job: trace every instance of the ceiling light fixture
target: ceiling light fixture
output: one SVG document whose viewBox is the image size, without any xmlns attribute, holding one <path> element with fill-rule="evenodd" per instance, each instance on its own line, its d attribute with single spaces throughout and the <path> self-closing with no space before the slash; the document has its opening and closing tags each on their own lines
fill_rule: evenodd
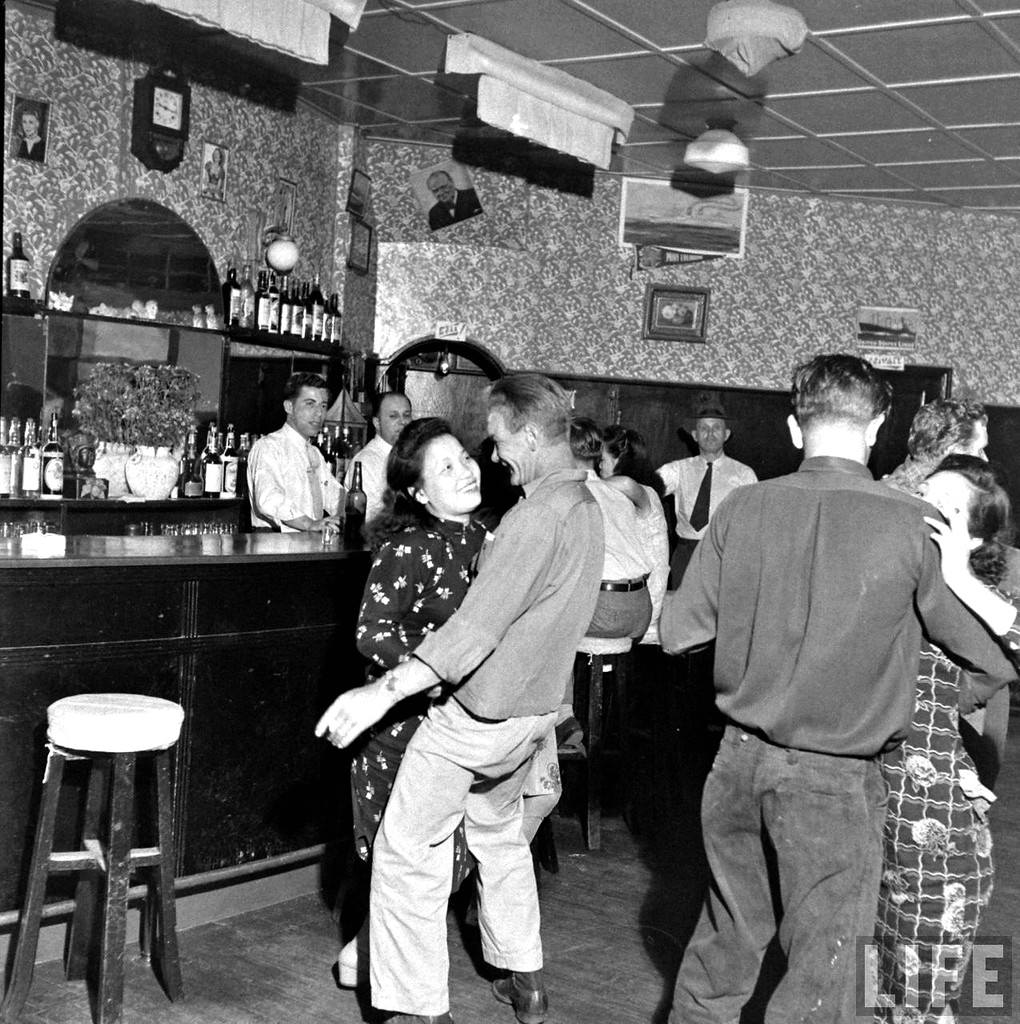
<svg viewBox="0 0 1020 1024">
<path fill-rule="evenodd" d="M 749 152 L 747 146 L 731 131 L 718 128 L 710 128 L 693 141 L 688 143 L 684 157 L 684 163 L 714 174 L 721 174 L 739 171 L 749 166 Z"/>
<path fill-rule="evenodd" d="M 726 0 L 713 6 L 708 14 L 705 45 L 720 53 L 746 76 L 752 77 L 773 61 L 797 53 L 803 45 L 808 31 L 804 18 L 796 9 L 775 3 L 770 0 Z"/>
</svg>

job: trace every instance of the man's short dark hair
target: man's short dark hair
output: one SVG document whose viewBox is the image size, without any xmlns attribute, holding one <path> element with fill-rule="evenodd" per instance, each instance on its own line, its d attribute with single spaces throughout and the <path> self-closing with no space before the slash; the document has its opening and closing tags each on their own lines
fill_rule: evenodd
<svg viewBox="0 0 1020 1024">
<path fill-rule="evenodd" d="M 508 374 L 496 381 L 491 388 L 489 398 L 489 409 L 502 409 L 506 416 L 508 428 L 515 433 L 529 422 L 539 427 L 546 441 L 568 441 L 571 416 L 571 403 L 569 394 L 556 382 L 541 374 L 530 372 Z"/>
<path fill-rule="evenodd" d="M 385 398 L 394 397 L 404 398 L 410 405 L 410 401 L 403 392 L 395 391 L 386 391 L 384 392 L 374 392 L 371 399 L 371 417 L 376 418 L 380 416 L 382 404 Z"/>
<path fill-rule="evenodd" d="M 984 407 L 981 403 L 946 399 L 937 399 L 922 406 L 915 415 L 911 426 L 907 445 L 909 454 L 918 459 L 938 459 L 958 447 L 966 445 L 972 440 L 977 423 L 987 423 L 987 415 Z"/>
<path fill-rule="evenodd" d="M 295 399 L 303 387 L 328 390 L 327 380 L 319 374 L 311 372 L 296 372 L 289 377 L 284 386 L 283 397 L 285 401 Z"/>
<path fill-rule="evenodd" d="M 819 355 L 797 367 L 794 372 L 791 399 L 794 413 L 801 428 L 822 423 L 847 423 L 863 428 L 876 417 L 887 412 L 892 402 L 892 389 L 869 362 L 856 356 L 840 353 Z"/>
</svg>

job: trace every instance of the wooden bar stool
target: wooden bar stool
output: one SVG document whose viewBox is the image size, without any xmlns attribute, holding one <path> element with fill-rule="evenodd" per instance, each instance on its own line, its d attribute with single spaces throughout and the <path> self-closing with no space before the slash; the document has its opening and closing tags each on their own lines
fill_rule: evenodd
<svg viewBox="0 0 1020 1024">
<path fill-rule="evenodd" d="M 115 1024 L 121 1017 L 127 906 L 131 871 L 150 867 L 143 931 L 143 948 L 154 956 L 154 966 L 171 1001 L 183 993 L 176 934 L 170 750 L 179 738 L 184 712 L 178 703 L 136 694 L 106 693 L 71 696 L 57 701 L 48 708 L 48 755 L 29 877 L 9 986 L 0 1007 L 0 1021 L 11 1024 L 19 1019 L 32 979 L 48 876 L 52 873 L 80 872 L 65 959 L 65 974 L 70 980 L 86 977 L 102 876 L 102 908 L 94 1019 L 100 1024 Z M 88 760 L 89 774 L 80 850 L 53 852 L 54 832 L 65 762 Z M 156 846 L 132 848 L 136 756 L 152 755 L 155 772 L 153 811 Z M 104 802 L 107 806 L 108 827 L 103 838 L 99 837 Z"/>
</svg>

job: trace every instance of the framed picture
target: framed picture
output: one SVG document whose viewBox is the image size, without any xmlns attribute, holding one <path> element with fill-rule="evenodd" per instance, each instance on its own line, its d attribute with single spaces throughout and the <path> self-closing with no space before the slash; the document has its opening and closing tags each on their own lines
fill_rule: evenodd
<svg viewBox="0 0 1020 1024">
<path fill-rule="evenodd" d="M 412 190 L 432 232 L 442 229 L 484 213 L 481 205 L 468 166 L 451 159 L 421 168 L 413 172 L 410 179 Z"/>
<path fill-rule="evenodd" d="M 279 176 L 274 192 L 272 218 L 270 226 L 289 234 L 293 234 L 296 200 L 296 182 Z"/>
<path fill-rule="evenodd" d="M 12 107 L 12 121 L 9 136 L 11 140 L 10 155 L 14 158 L 27 160 L 37 163 L 45 163 L 48 136 L 50 103 L 44 100 L 16 95 Z"/>
<path fill-rule="evenodd" d="M 675 341 L 705 342 L 710 289 L 685 287 L 651 282 L 646 288 L 642 338 Z"/>
<path fill-rule="evenodd" d="M 226 179 L 229 159 L 229 149 L 220 145 L 203 141 L 202 146 L 202 161 L 200 185 L 201 197 L 223 202 L 225 198 Z"/>
<path fill-rule="evenodd" d="M 350 242 L 346 264 L 350 268 L 361 274 L 367 274 L 369 269 L 371 256 L 372 228 L 368 223 L 352 217 L 351 222 Z"/>
<path fill-rule="evenodd" d="M 371 178 L 362 171 L 355 168 L 352 172 L 352 177 L 349 188 L 346 205 L 346 210 L 359 219 L 363 218 L 366 212 L 371 191 Z"/>
</svg>

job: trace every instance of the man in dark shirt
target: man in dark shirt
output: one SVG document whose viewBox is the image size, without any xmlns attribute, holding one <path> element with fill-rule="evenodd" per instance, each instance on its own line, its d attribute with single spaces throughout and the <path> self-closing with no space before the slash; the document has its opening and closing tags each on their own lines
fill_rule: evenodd
<svg viewBox="0 0 1020 1024">
<path fill-rule="evenodd" d="M 427 180 L 427 186 L 438 201 L 429 209 L 429 224 L 431 230 L 436 230 L 464 220 L 484 212 L 474 189 L 457 189 L 449 173 L 440 170 L 432 173 Z"/>
<path fill-rule="evenodd" d="M 575 651 L 591 620 L 601 580 L 604 542 L 601 513 L 574 464 L 569 442 L 570 400 L 558 384 L 538 374 L 513 374 L 499 380 L 490 391 L 488 425 L 498 459 L 510 468 L 510 483 L 524 487 L 525 498 L 504 515 L 496 535 L 483 549 L 479 573 L 458 611 L 416 649 L 414 656 L 374 682 L 341 695 L 319 721 L 316 732 L 345 747 L 402 698 L 445 682 L 454 688 L 451 698 L 434 704 L 406 749 L 373 851 L 370 909 L 370 967 L 373 1006 L 398 1013 L 397 1022 L 450 1022 L 446 913 L 452 874 L 452 832 L 463 818 L 468 846 L 478 859 L 479 918 L 483 955 L 490 964 L 513 973 L 494 982 L 495 997 L 512 1006 L 519 1019 L 539 1024 L 547 1012 L 537 894 L 524 822 L 523 791 L 530 760 L 537 747 L 552 740 L 556 713 Z"/>
<path fill-rule="evenodd" d="M 984 699 L 1014 674 L 999 647 L 942 583 L 938 551 L 922 518 L 931 508 L 872 479 L 865 465 L 891 400 L 891 390 L 868 363 L 851 355 L 823 355 L 796 369 L 790 432 L 806 457 L 797 473 L 736 490 L 720 505 L 678 591 L 667 595 L 660 624 L 663 647 L 673 653 L 716 639 L 715 683 L 718 707 L 730 722 L 705 787 L 702 810 L 705 847 L 713 877 L 701 919 L 685 953 L 676 985 L 671 1024 L 728 1024 L 737 1020 L 756 985 L 765 948 L 777 937 L 788 964 L 767 1006 L 767 1021 L 853 1020 L 856 938 L 873 935 L 886 793 L 875 758 L 904 740 L 912 707 L 922 629 L 976 673 L 976 688 Z"/>
</svg>

